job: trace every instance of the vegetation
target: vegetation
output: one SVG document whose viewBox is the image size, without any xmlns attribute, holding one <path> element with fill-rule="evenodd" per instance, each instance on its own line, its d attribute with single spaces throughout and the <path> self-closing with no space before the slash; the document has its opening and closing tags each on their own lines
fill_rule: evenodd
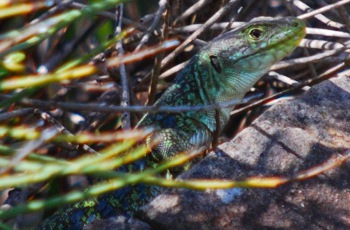
<svg viewBox="0 0 350 230">
<path fill-rule="evenodd" d="M 152 106 L 157 97 L 170 85 L 176 74 L 193 54 L 208 41 L 223 32 L 236 27 L 257 16 L 278 16 L 297 15 L 309 23 L 308 37 L 289 60 L 285 60 L 275 65 L 267 77 L 262 80 L 232 115 L 232 122 L 223 134 L 230 139 L 250 123 L 269 105 L 283 96 L 300 93 L 348 68 L 348 54 L 350 22 L 348 16 L 348 1 L 264 1 L 210 0 L 142 1 L 100 0 L 88 1 L 6 0 L 0 3 L 0 149 L 0 184 L 1 204 L 7 200 L 0 213 L 0 228 L 10 228 L 11 224 L 21 225 L 25 218 L 17 218 L 12 222 L 6 222 L 9 218 L 30 212 L 49 210 L 132 184 L 141 182 L 166 186 L 196 189 L 239 187 L 274 187 L 291 181 L 306 179 L 339 165 L 348 158 L 349 154 L 298 174 L 294 178 L 274 177 L 263 178 L 255 177 L 242 181 L 200 180 L 179 181 L 157 177 L 168 168 L 180 165 L 190 160 L 199 153 L 180 156 L 155 168 L 132 174 L 117 173 L 114 169 L 143 157 L 149 150 L 145 145 L 139 144 L 153 130 L 131 130 L 143 113 L 161 110 L 177 112 L 194 108 L 156 108 Z M 89 184 L 86 176 L 96 176 L 109 179 L 93 186 Z"/>
</svg>

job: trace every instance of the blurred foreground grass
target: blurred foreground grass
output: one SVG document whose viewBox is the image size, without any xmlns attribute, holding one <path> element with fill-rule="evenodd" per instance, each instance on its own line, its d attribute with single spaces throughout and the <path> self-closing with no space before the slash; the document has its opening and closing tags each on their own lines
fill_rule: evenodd
<svg viewBox="0 0 350 230">
<path fill-rule="evenodd" d="M 252 6 L 255 1 L 247 1 L 235 5 L 233 1 L 198 1 L 213 7 L 195 6 L 197 1 L 173 1 L 166 4 L 162 1 L 150 1 L 146 3 L 142 1 L 103 0 L 99 1 L 40 1 L 0 1 L 0 179 L 1 202 L 8 200 L 0 211 L 0 227 L 6 228 L 2 221 L 22 214 L 72 203 L 132 184 L 139 183 L 204 190 L 209 188 L 258 187 L 272 188 L 291 181 L 307 179 L 333 167 L 346 160 L 349 154 L 315 168 L 298 173 L 294 178 L 274 177 L 255 177 L 242 181 L 202 180 L 180 181 L 165 179 L 157 176 L 169 168 L 183 164 L 200 153 L 180 154 L 177 158 L 141 172 L 131 174 L 115 172 L 116 168 L 135 161 L 145 156 L 150 151 L 143 143 L 144 138 L 153 130 L 131 130 L 142 114 L 156 108 L 129 105 L 152 104 L 159 93 L 168 87 L 175 74 L 183 65 L 183 61 L 189 58 L 204 44 L 228 26 L 234 27 L 256 16 L 283 16 L 300 13 L 297 9 L 291 10 L 281 1 L 260 1 L 261 8 Z M 306 77 L 333 67 L 334 60 L 330 64 L 324 61 L 319 66 L 297 65 L 288 72 L 293 72 L 296 80 L 310 80 Z M 258 84 L 266 95 L 283 90 L 291 83 L 282 82 L 282 86 L 271 79 Z M 244 113 L 233 129 L 227 132 L 230 137 L 250 123 L 257 114 Z M 169 58 L 168 54 L 202 27 L 206 28 L 199 38 Z M 229 4 L 234 9 L 223 14 L 213 27 L 206 25 L 209 18 Z M 88 175 L 108 179 L 93 186 L 89 184 L 84 176 L 78 176 L 76 181 L 68 179 L 75 175 Z M 8 191 L 20 187 L 20 196 L 13 198 Z M 322 7 L 314 3 L 305 1 L 316 7 Z M 234 17 L 238 22 L 229 22 Z M 295 55 L 302 55 L 300 49 Z M 181 52 L 181 58 L 176 57 Z"/>
</svg>

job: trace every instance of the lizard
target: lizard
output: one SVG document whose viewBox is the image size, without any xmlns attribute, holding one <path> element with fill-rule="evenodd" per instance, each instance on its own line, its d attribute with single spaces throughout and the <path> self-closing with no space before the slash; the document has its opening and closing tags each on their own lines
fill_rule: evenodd
<svg viewBox="0 0 350 230">
<path fill-rule="evenodd" d="M 156 106 L 192 106 L 207 105 L 226 102 L 234 99 L 241 100 L 244 96 L 263 75 L 268 72 L 272 65 L 288 55 L 297 47 L 306 34 L 305 29 L 305 24 L 302 20 L 292 17 L 280 18 L 258 17 L 238 28 L 222 34 L 206 44 L 198 53 L 194 55 L 186 66 L 177 76 L 174 82 L 155 103 Z M 220 132 L 229 119 L 232 108 L 226 107 L 217 109 L 211 109 L 203 111 L 188 111 L 180 113 L 158 112 L 145 114 L 136 127 L 139 128 L 152 126 L 155 130 L 148 138 L 149 141 L 155 138 L 160 141 L 144 159 L 133 163 L 133 169 L 141 170 L 151 164 L 173 158 L 178 153 L 197 149 L 201 147 L 209 148 L 215 134 Z M 40 225 L 38 229 L 82 229 L 84 225 L 96 219 L 105 219 L 119 214 L 134 215 L 138 208 L 150 201 L 161 189 L 155 186 L 139 184 L 133 186 L 129 186 L 87 201 L 60 210 L 47 219 Z"/>
</svg>

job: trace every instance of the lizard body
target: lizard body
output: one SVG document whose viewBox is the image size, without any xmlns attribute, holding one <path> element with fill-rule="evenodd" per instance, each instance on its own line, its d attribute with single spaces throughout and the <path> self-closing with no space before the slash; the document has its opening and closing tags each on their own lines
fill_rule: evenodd
<svg viewBox="0 0 350 230">
<path fill-rule="evenodd" d="M 221 35 L 210 42 L 196 54 L 185 68 L 178 75 L 174 83 L 161 97 L 156 103 L 157 106 L 194 106 L 225 102 L 234 99 L 240 100 L 250 89 L 269 69 L 272 65 L 286 56 L 294 50 L 305 35 L 305 23 L 295 18 L 258 18 L 241 27 Z M 213 140 L 215 133 L 219 133 L 228 120 L 232 108 L 221 108 L 216 110 L 196 111 L 189 111 L 181 113 L 170 113 L 164 112 L 148 113 L 142 118 L 137 127 L 143 127 L 152 126 L 156 131 L 147 139 L 159 138 L 160 142 L 152 151 L 151 155 L 146 157 L 147 159 L 133 163 L 133 168 L 141 170 L 145 167 L 149 166 L 147 162 L 156 162 L 170 159 L 180 152 L 193 150 L 203 146 L 208 148 Z M 133 215 L 136 210 L 155 196 L 161 189 L 157 187 L 141 184 L 127 187 L 75 205 L 62 210 L 50 217 L 41 225 L 39 229 L 82 229 L 85 223 L 89 223 L 96 219 L 108 218 L 121 213 Z"/>
</svg>

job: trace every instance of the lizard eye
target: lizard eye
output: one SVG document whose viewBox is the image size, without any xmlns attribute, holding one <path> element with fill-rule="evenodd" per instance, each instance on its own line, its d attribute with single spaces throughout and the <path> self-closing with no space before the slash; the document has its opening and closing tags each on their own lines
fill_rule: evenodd
<svg viewBox="0 0 350 230">
<path fill-rule="evenodd" d="M 253 28 L 255 29 L 250 30 L 249 34 L 252 39 L 256 40 L 260 39 L 261 36 L 263 32 L 261 29 Z"/>
<path fill-rule="evenodd" d="M 220 74 L 222 71 L 222 69 L 217 56 L 213 55 L 210 55 L 210 58 L 209 56 L 211 64 L 214 68 L 216 72 Z"/>
</svg>

